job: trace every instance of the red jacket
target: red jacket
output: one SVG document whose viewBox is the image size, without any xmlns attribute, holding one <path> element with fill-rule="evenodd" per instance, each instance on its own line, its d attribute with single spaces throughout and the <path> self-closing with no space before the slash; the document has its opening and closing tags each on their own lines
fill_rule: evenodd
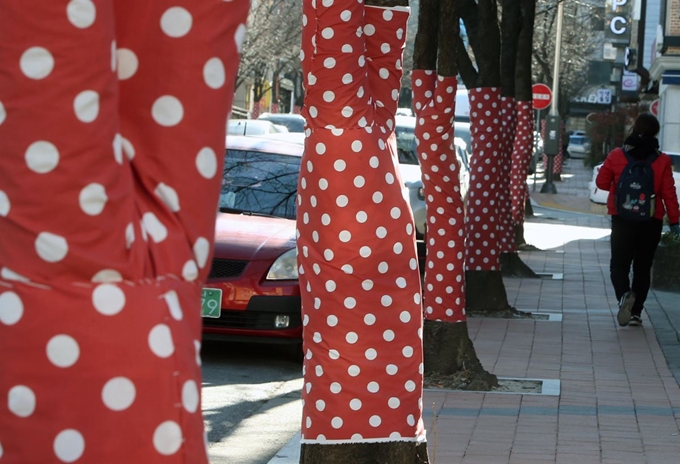
<svg viewBox="0 0 680 464">
<path fill-rule="evenodd" d="M 654 172 L 654 186 L 656 197 L 656 205 L 655 218 L 662 219 L 667 211 L 670 224 L 678 224 L 680 212 L 672 171 L 670 157 L 661 152 L 659 157 L 651 164 Z M 615 195 L 619 179 L 628 161 L 622 149 L 618 147 L 609 153 L 596 178 L 596 186 L 600 189 L 610 191 L 607 204 L 608 214 L 616 215 Z"/>
</svg>

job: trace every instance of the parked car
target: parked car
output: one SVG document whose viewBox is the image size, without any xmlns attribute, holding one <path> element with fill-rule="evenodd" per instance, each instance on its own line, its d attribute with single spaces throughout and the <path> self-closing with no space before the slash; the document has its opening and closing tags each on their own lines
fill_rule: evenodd
<svg viewBox="0 0 680 464">
<path fill-rule="evenodd" d="M 216 223 L 214 254 L 211 270 L 203 291 L 203 338 L 208 339 L 222 339 L 276 342 L 292 344 L 295 353 L 299 353 L 302 333 L 295 233 L 296 196 L 300 162 L 303 150 L 303 145 L 253 137 L 229 136 L 219 206 Z"/>
<path fill-rule="evenodd" d="M 604 190 L 598 189 L 595 183 L 596 178 L 599 171 L 603 164 L 602 162 L 593 168 L 593 175 L 589 184 L 590 196 L 589 194 L 590 201 L 600 204 L 607 204 L 609 192 Z M 672 166 L 676 192 L 680 199 L 680 152 L 664 152 L 671 157 Z"/>
<path fill-rule="evenodd" d="M 256 120 L 268 121 L 281 126 L 285 126 L 289 132 L 300 133 L 304 132 L 305 118 L 299 114 L 277 113 L 262 113 Z"/>
<path fill-rule="evenodd" d="M 399 168 L 404 182 L 408 190 L 408 198 L 414 217 L 415 226 L 418 238 L 422 238 L 425 234 L 427 217 L 421 172 L 416 149 L 415 136 L 414 132 L 416 121 L 416 117 L 396 116 L 395 132 L 399 162 Z M 454 122 L 454 143 L 460 166 L 459 179 L 462 197 L 466 199 L 469 186 L 470 168 L 469 160 L 470 134 L 469 122 Z"/>
<path fill-rule="evenodd" d="M 269 121 L 250 119 L 229 119 L 227 126 L 227 135 L 261 135 L 271 133 L 285 133 L 290 131 L 284 126 L 276 124 Z"/>
<path fill-rule="evenodd" d="M 582 159 L 586 157 L 590 150 L 590 142 L 589 138 L 583 135 L 570 135 L 569 138 L 569 143 L 567 149 L 571 158 Z"/>
<path fill-rule="evenodd" d="M 589 183 L 589 193 L 590 201 L 594 203 L 607 205 L 607 203 L 609 192 L 598 188 L 595 182 L 600 169 L 603 165 L 603 163 L 600 163 L 593 168 L 593 173 L 591 181 Z"/>
</svg>

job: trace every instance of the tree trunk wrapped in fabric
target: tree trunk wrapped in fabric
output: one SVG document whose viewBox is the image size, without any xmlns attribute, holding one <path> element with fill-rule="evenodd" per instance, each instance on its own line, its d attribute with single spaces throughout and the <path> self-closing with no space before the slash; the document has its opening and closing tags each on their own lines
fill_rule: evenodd
<svg viewBox="0 0 680 464">
<path fill-rule="evenodd" d="M 531 101 L 522 101 L 518 99 L 517 104 L 517 126 L 512 155 L 512 163 L 510 179 L 510 188 L 512 211 L 512 221 L 516 246 L 523 242 L 523 232 L 519 234 L 518 229 L 523 231 L 523 227 L 525 212 L 525 207 L 528 195 L 528 192 L 526 180 L 528 173 L 532 155 L 534 122 L 533 114 L 533 106 Z"/>
<path fill-rule="evenodd" d="M 526 43 L 527 34 L 522 7 L 517 0 L 504 0 L 502 4 L 501 27 L 502 43 L 501 54 L 503 106 L 502 110 L 504 123 L 503 178 L 501 183 L 504 187 L 501 191 L 501 200 L 502 216 L 500 232 L 501 236 L 501 268 L 504 276 L 527 277 L 538 277 L 521 259 L 517 253 L 516 232 L 512 214 L 514 189 L 516 190 L 519 179 L 512 177 L 518 175 L 519 168 L 524 173 L 520 181 L 525 184 L 528 164 L 524 165 L 524 161 L 520 160 L 521 166 L 514 166 L 518 157 L 513 156 L 518 129 L 518 88 L 526 89 L 526 57 L 520 56 L 520 44 L 524 47 L 522 53 L 531 55 L 531 30 Z M 530 61 L 529 63 L 529 88 L 530 86 Z M 519 94 L 524 98 L 526 93 L 523 91 Z M 526 146 L 520 144 L 519 149 Z"/>
<path fill-rule="evenodd" d="M 512 221 L 511 180 L 511 173 L 512 155 L 516 131 L 517 118 L 515 97 L 506 95 L 501 97 L 501 115 L 503 122 L 503 145 L 501 159 L 501 179 L 500 183 L 503 187 L 499 191 L 500 220 L 499 223 L 499 245 L 502 259 L 504 254 L 512 253 L 516 253 L 516 249 L 514 237 L 514 230 L 512 226 Z"/>
<path fill-rule="evenodd" d="M 338 463 L 371 462 L 381 455 L 382 462 L 411 464 L 428 462 L 422 416 L 422 302 L 413 220 L 396 171 L 396 152 L 392 137 L 401 75 L 401 61 L 408 15 L 408 8 L 376 8 L 357 2 L 324 2 L 304 1 L 303 64 L 306 91 L 304 111 L 308 127 L 298 189 L 298 253 L 304 329 L 304 374 L 301 463 Z"/>
<path fill-rule="evenodd" d="M 469 388 L 484 390 L 497 384 L 497 379 L 485 371 L 477 357 L 467 331 L 465 301 L 464 205 L 460 189 L 460 165 L 456 155 L 454 140 L 455 95 L 457 88 L 457 53 L 454 36 L 459 29 L 453 1 L 424 0 L 421 4 L 413 60 L 416 67 L 412 74 L 413 97 L 417 120 L 415 132 L 423 180 L 427 212 L 427 254 L 425 276 L 425 291 L 424 352 L 425 374 L 441 380 L 444 375 L 457 384 L 456 376 L 465 379 Z"/>
<path fill-rule="evenodd" d="M 532 85 L 532 59 L 531 54 L 533 47 L 533 29 L 535 13 L 535 0 L 521 0 L 518 5 L 519 11 L 519 26 L 510 25 L 509 29 L 518 28 L 516 61 L 514 68 L 514 92 L 516 100 L 517 127 L 513 146 L 510 182 L 510 190 L 512 209 L 511 213 L 515 245 L 519 249 L 537 249 L 527 244 L 524 238 L 524 218 L 527 211 L 531 214 L 528 186 L 526 180 L 533 154 L 534 132 L 534 121 Z M 510 275 L 517 275 L 527 277 L 536 277 L 536 274 L 532 271 L 517 258 L 514 262 L 521 265 L 506 268 Z"/>
<path fill-rule="evenodd" d="M 497 2 L 490 0 L 459 0 L 460 14 L 466 27 L 475 59 L 474 67 L 467 53 L 459 53 L 459 63 L 462 78 L 469 90 L 471 127 L 473 151 L 467 221 L 467 262 L 466 266 L 467 306 L 469 314 L 476 313 L 512 315 L 518 313 L 508 302 L 501 272 L 501 234 L 508 244 L 508 230 L 504 224 L 510 221 L 510 207 L 500 190 L 509 188 L 503 169 L 508 169 L 507 180 L 509 181 L 509 167 L 504 167 L 504 163 L 510 164 L 509 154 L 507 160 L 503 160 L 504 139 L 506 131 L 502 130 L 503 97 L 513 97 L 514 83 L 507 80 L 515 75 L 504 71 L 515 65 L 516 53 L 510 28 L 503 29 L 503 43 L 498 25 Z M 515 7 L 512 1 L 503 2 L 503 16 Z M 464 51 L 463 42 L 459 39 L 458 48 Z"/>
<path fill-rule="evenodd" d="M 426 319 L 450 322 L 460 322 L 465 320 L 464 254 L 464 207 L 460 189 L 460 166 L 454 148 L 454 114 L 457 77 L 442 77 L 432 70 L 414 70 L 412 74 L 413 99 L 418 119 L 415 130 L 427 209 L 427 254 L 425 276 L 425 296 L 424 309 Z"/>
<path fill-rule="evenodd" d="M 0 3 L 0 205 L 0 398 L 0 461 L 10 464 L 56 462 L 207 464 L 200 401 L 201 287 L 209 269 L 224 153 L 225 123 L 230 106 L 248 2 L 196 1 L 180 7 L 176 2 L 90 1 L 33 1 Z"/>
</svg>

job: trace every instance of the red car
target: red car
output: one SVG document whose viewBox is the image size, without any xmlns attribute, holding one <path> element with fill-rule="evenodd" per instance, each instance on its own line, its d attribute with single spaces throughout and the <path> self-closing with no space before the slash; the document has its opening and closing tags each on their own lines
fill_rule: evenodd
<svg viewBox="0 0 680 464">
<path fill-rule="evenodd" d="M 298 279 L 295 235 L 296 227 L 295 222 L 297 183 L 303 146 L 299 144 L 253 137 L 229 136 L 220 201 L 220 211 L 217 215 L 214 254 L 211 271 L 203 292 L 203 339 L 210 339 L 276 342 L 293 344 L 296 351 L 302 339 L 301 303 Z"/>
</svg>

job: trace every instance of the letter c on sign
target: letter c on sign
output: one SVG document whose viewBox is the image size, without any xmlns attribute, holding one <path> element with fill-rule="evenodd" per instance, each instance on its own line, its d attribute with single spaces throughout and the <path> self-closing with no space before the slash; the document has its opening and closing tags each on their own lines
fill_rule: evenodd
<svg viewBox="0 0 680 464">
<path fill-rule="evenodd" d="M 626 32 L 626 19 L 620 16 L 618 16 L 611 19 L 610 28 L 611 32 L 617 35 L 620 35 Z M 621 25 L 617 27 L 617 24 L 621 24 Z"/>
</svg>

